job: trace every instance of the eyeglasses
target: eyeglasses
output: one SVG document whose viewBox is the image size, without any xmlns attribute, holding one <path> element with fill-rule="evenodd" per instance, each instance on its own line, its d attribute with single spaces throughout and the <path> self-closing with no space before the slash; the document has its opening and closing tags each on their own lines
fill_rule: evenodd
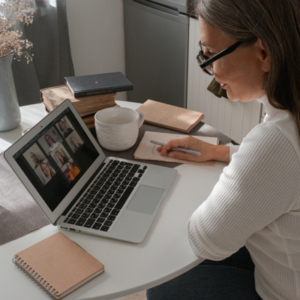
<svg viewBox="0 0 300 300">
<path fill-rule="evenodd" d="M 217 54 L 210 58 L 206 56 L 204 56 L 201 41 L 199 41 L 199 52 L 197 56 L 196 55 L 196 59 L 199 65 L 207 74 L 212 76 L 214 74 L 213 69 L 212 63 L 222 57 L 233 52 L 239 45 L 243 43 L 243 41 L 240 41 L 227 48 L 223 50 Z"/>
</svg>

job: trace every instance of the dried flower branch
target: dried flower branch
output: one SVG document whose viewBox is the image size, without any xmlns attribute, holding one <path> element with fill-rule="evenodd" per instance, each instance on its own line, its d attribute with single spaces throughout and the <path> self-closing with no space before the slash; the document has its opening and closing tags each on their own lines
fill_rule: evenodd
<svg viewBox="0 0 300 300">
<path fill-rule="evenodd" d="M 27 26 L 33 23 L 33 17 L 34 11 L 30 8 L 29 4 L 22 0 L 4 0 L 0 1 L 0 7 L 2 8 L 0 14 L 0 58 L 13 52 L 16 60 L 20 61 L 22 55 L 24 55 L 28 63 L 32 60 L 32 56 L 29 51 L 33 47 L 32 43 L 23 37 L 24 28 L 25 24 Z"/>
</svg>

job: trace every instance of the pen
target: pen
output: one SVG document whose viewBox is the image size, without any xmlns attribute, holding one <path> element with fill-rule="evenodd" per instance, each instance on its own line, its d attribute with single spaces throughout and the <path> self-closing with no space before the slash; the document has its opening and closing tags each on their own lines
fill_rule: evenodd
<svg viewBox="0 0 300 300">
<path fill-rule="evenodd" d="M 175 151 L 185 152 L 186 153 L 196 155 L 201 155 L 201 153 L 200 152 L 187 149 L 178 147 L 172 147 L 171 149 Z M 156 144 L 162 146 L 166 145 L 165 144 L 157 141 L 151 140 L 150 141 L 151 143 Z"/>
</svg>

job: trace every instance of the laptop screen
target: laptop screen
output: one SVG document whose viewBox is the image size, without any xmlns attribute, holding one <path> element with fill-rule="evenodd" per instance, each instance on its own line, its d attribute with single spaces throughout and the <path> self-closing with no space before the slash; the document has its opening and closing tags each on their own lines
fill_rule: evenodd
<svg viewBox="0 0 300 300">
<path fill-rule="evenodd" d="M 46 203 L 51 211 L 55 209 L 78 181 L 99 156 L 99 153 L 94 146 L 84 131 L 71 110 L 67 108 L 38 134 L 12 156 L 28 178 Z"/>
</svg>

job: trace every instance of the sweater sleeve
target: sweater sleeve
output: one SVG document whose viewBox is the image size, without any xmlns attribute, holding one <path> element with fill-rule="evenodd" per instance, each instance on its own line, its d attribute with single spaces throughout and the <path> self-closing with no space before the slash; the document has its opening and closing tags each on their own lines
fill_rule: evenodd
<svg viewBox="0 0 300 300">
<path fill-rule="evenodd" d="M 289 211 L 298 204 L 300 177 L 299 179 L 300 165 L 298 155 L 286 136 L 276 127 L 263 123 L 253 129 L 243 141 L 239 149 L 228 166 L 224 168 L 219 180 L 213 189 L 207 200 L 203 202 L 193 214 L 188 223 L 188 235 L 191 246 L 196 255 L 206 259 L 221 260 L 231 255 L 244 245 L 249 237 L 269 224 L 283 214 Z"/>
<path fill-rule="evenodd" d="M 238 145 L 234 145 L 231 143 L 225 145 L 228 146 L 229 146 L 230 152 L 230 162 L 232 159 L 232 155 L 238 151 L 240 146 Z"/>
</svg>

